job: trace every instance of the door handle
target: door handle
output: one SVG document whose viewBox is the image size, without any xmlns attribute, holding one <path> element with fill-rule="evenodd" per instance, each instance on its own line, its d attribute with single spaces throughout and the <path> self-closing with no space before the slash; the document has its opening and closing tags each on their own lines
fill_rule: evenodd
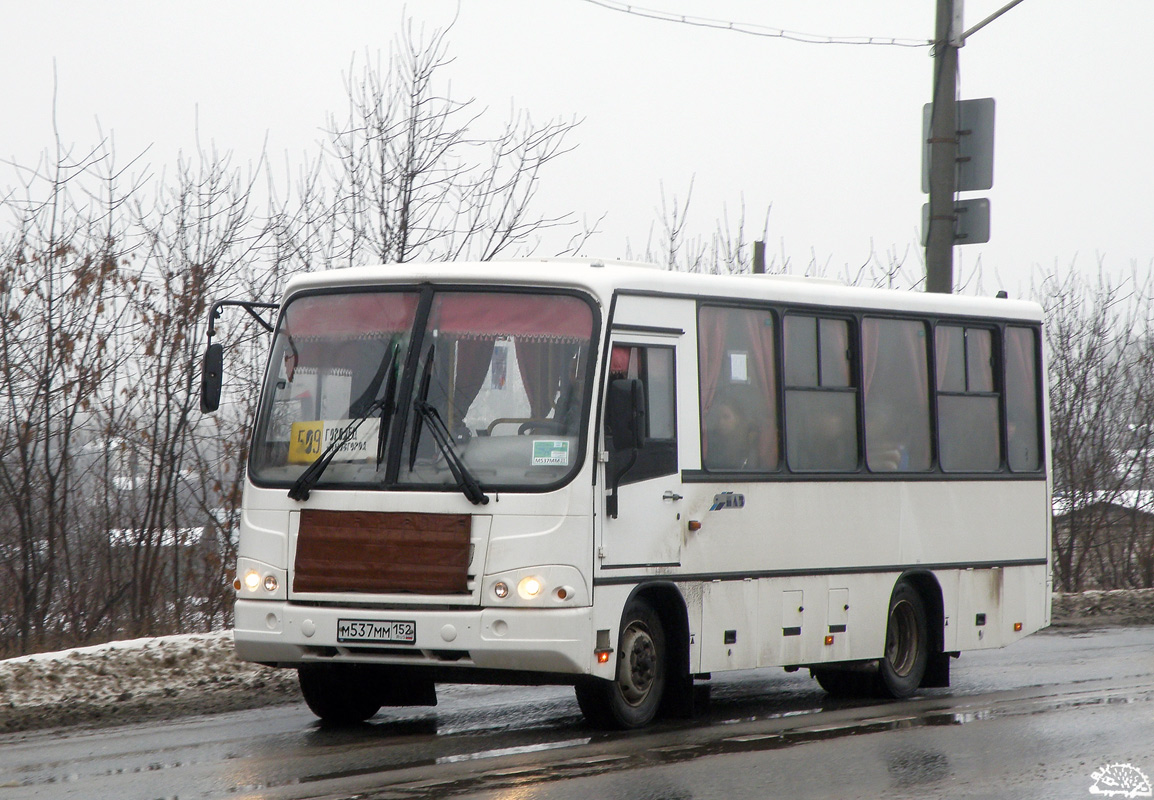
<svg viewBox="0 0 1154 800">
<path fill-rule="evenodd" d="M 670 490 L 666 490 L 661 498 L 664 500 L 677 501 L 683 499 L 683 496 L 674 492 Z"/>
</svg>

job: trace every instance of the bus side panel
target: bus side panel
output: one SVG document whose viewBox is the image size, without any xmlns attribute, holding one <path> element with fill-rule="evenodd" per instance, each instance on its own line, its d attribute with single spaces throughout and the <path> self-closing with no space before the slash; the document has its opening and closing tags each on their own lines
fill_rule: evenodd
<svg viewBox="0 0 1154 800">
<path fill-rule="evenodd" d="M 702 584 L 701 662 L 700 671 L 707 672 L 746 668 L 757 665 L 758 654 L 761 649 L 761 637 L 772 633 L 767 626 L 758 624 L 758 595 L 760 582 L 749 579 L 735 581 L 713 581 Z"/>
</svg>

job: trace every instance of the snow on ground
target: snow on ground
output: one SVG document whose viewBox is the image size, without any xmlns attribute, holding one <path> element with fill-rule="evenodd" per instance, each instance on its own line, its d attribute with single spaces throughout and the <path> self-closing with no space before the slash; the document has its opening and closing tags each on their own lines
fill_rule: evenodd
<svg viewBox="0 0 1154 800">
<path fill-rule="evenodd" d="M 105 725 L 256 707 L 300 700 L 295 672 L 241 662 L 234 655 L 232 631 L 135 640 L 0 660 L 0 733 L 67 725 Z"/>
<path fill-rule="evenodd" d="M 295 670 L 270 668 L 239 661 L 235 656 L 231 631 L 134 640 L 0 660 L 0 733 L 70 725 L 101 726 L 249 708 L 300 701 Z M 1055 628 L 1154 624 L 1154 589 L 1130 591 L 1092 592 L 1054 596 L 1053 615 Z"/>
</svg>

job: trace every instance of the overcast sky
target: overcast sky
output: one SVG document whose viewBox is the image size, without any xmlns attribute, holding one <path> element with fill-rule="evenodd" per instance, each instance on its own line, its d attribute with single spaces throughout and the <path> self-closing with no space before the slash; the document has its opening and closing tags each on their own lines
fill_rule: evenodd
<svg viewBox="0 0 1154 800">
<path fill-rule="evenodd" d="M 929 47 L 812 44 L 655 20 L 579 0 L 436 0 L 353 2 L 75 2 L 0 0 L 1 158 L 31 165 L 53 141 L 53 70 L 57 125 L 63 141 L 88 147 L 111 133 L 121 161 L 144 150 L 155 172 L 201 144 L 232 152 L 237 164 L 253 162 L 266 144 L 274 164 L 300 163 L 316 152 L 327 114 L 345 107 L 344 79 L 354 58 L 387 53 L 405 15 L 432 28 L 454 24 L 448 40 L 455 62 L 443 72 L 455 99 L 475 98 L 500 124 L 516 106 L 541 123 L 552 117 L 583 119 L 572 140 L 578 147 L 544 174 L 541 211 L 604 220 L 585 253 L 608 258 L 643 252 L 666 199 L 684 198 L 693 182 L 690 228 L 707 235 L 723 213 L 746 216 L 754 234 L 769 211 L 768 255 L 801 271 L 813 258 L 835 275 L 891 253 L 920 265 L 921 108 L 930 98 L 932 61 Z M 1154 262 L 1154 157 L 1151 153 L 1154 2 L 1144 0 L 1027 0 L 970 38 L 960 54 L 960 98 L 996 98 L 994 189 L 965 196 L 991 199 L 991 242 L 955 248 L 956 269 L 962 278 L 981 260 L 984 289 L 1026 294 L 1031 278 L 1075 265 L 1094 273 L 1100 260 L 1112 273 L 1148 272 Z M 872 36 L 922 42 L 933 37 L 933 0 L 645 0 L 635 7 L 841 39 Z M 964 11 L 967 29 L 1002 7 L 1007 0 L 969 0 Z M 10 167 L 0 170 L 0 187 L 12 184 Z"/>
</svg>

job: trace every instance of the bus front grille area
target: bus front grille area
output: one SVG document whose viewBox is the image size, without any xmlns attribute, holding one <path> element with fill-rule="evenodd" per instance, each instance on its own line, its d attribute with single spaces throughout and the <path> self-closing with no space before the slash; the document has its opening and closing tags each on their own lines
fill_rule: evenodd
<svg viewBox="0 0 1154 800">
<path fill-rule="evenodd" d="M 410 593 L 428 595 L 469 594 L 468 571 L 470 558 L 471 520 L 470 515 L 316 510 L 306 509 L 301 512 L 292 584 L 294 593 L 358 593 L 381 594 Z"/>
</svg>

